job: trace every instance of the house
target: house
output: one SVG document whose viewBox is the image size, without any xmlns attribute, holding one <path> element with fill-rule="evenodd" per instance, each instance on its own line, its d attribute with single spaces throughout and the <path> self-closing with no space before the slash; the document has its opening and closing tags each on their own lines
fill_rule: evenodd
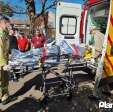
<svg viewBox="0 0 113 112">
<path fill-rule="evenodd" d="M 11 24 L 13 28 L 17 29 L 21 32 L 24 32 L 28 34 L 29 32 L 30 27 L 30 23 L 28 19 L 22 19 L 24 20 L 18 19 L 11 19 Z"/>
</svg>

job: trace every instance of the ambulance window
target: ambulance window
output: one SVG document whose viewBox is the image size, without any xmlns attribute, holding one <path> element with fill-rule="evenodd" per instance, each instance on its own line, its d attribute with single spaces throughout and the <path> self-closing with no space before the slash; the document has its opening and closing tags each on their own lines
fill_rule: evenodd
<svg viewBox="0 0 113 112">
<path fill-rule="evenodd" d="M 60 33 L 64 35 L 75 35 L 76 33 L 77 22 L 77 18 L 74 16 L 62 16 L 60 20 Z"/>
</svg>

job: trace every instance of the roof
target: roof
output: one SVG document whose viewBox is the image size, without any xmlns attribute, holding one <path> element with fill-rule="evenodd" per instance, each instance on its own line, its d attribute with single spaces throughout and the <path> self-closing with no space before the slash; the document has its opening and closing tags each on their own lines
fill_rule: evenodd
<svg viewBox="0 0 113 112">
<path fill-rule="evenodd" d="M 83 2 L 89 6 L 91 6 L 105 2 L 109 2 L 106 0 L 85 0 L 85 2 Z"/>
<path fill-rule="evenodd" d="M 27 18 L 27 20 L 15 19 L 11 19 L 11 24 L 15 24 L 22 25 L 24 24 L 29 25 L 30 23 L 30 22 Z"/>
</svg>

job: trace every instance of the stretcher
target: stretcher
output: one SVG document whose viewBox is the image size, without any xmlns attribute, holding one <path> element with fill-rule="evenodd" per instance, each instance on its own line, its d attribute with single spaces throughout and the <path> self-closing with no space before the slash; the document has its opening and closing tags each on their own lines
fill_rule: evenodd
<svg viewBox="0 0 113 112">
<path fill-rule="evenodd" d="M 78 77 L 77 79 L 78 74 L 79 74 L 84 76 L 89 74 L 93 79 L 96 73 L 97 68 L 97 64 L 94 60 L 93 58 L 87 60 L 82 57 L 73 59 L 72 55 L 66 54 L 63 55 L 61 55 L 60 58 L 61 58 L 60 61 L 52 60 L 51 61 L 49 60 L 46 61 L 46 64 L 42 65 L 42 84 L 41 91 L 43 94 L 44 98 L 42 102 L 43 106 L 43 107 L 45 110 L 47 106 L 48 107 L 49 100 L 55 98 L 62 96 L 66 98 L 67 98 L 71 99 L 76 93 L 78 89 Z"/>
<path fill-rule="evenodd" d="M 10 75 L 11 79 L 15 80 L 17 79 L 17 75 L 19 75 L 21 77 L 25 76 L 23 75 L 34 70 L 35 69 L 40 68 L 41 62 L 41 54 L 39 50 L 37 49 L 33 49 L 27 52 L 23 53 L 19 51 L 14 49 L 13 51 L 12 49 L 12 56 L 10 57 L 9 64 L 10 68 L 11 66 Z M 49 55 L 48 53 L 48 56 L 46 56 L 45 64 L 50 64 L 51 62 L 51 65 L 62 63 L 66 63 L 70 57 L 73 57 L 73 63 L 76 63 L 77 66 L 77 63 L 85 62 L 86 64 L 86 62 L 82 60 L 84 60 L 82 56 L 79 55 L 81 54 L 76 54 L 76 56 L 71 53 L 73 52 L 68 52 L 68 51 L 66 52 L 58 55 L 58 54 Z M 76 68 L 77 70 L 77 67 Z M 78 68 L 79 70 L 79 67 Z"/>
<path fill-rule="evenodd" d="M 76 93 L 78 89 L 77 72 L 77 71 L 84 70 L 87 68 L 87 63 L 83 61 L 79 60 L 74 60 L 76 61 L 71 62 L 69 58 L 67 58 L 67 57 L 71 57 L 69 56 L 65 56 L 67 59 L 62 60 L 64 61 L 56 62 L 46 62 L 47 63 L 42 66 L 42 80 L 43 84 L 42 85 L 41 90 L 43 94 L 44 98 L 43 100 L 45 104 L 43 105 L 47 105 L 49 99 L 54 98 L 61 96 L 65 96 L 69 98 L 73 98 L 71 97 Z M 81 72 L 83 73 L 83 75 L 88 73 L 83 72 L 85 73 Z M 53 64 L 53 63 L 54 63 L 54 67 Z"/>
<path fill-rule="evenodd" d="M 27 52 L 23 53 L 17 50 L 13 49 L 12 51 L 12 55 L 10 56 L 9 65 L 11 69 L 10 70 L 10 78 L 13 80 L 17 80 L 17 74 L 19 77 L 23 77 L 24 75 L 25 74 L 29 72 L 31 72 L 35 69 L 36 69 L 40 68 L 42 57 L 41 51 L 40 51 L 37 49 L 33 49 Z M 45 64 L 46 63 L 49 61 L 50 63 L 50 59 L 53 63 L 53 61 L 56 62 L 58 61 L 58 55 L 54 54 L 54 56 L 53 54 L 51 59 L 51 55 L 47 56 L 46 55 L 46 60 Z"/>
<path fill-rule="evenodd" d="M 35 53 L 31 50 L 27 52 L 23 53 L 17 50 L 13 50 L 12 53 L 12 54 L 9 61 L 9 65 L 11 69 L 10 70 L 10 78 L 13 80 L 17 80 L 19 75 L 19 77 L 21 77 L 25 76 L 23 75 L 25 74 L 32 71 L 33 70 L 37 68 L 39 68 L 40 55 L 38 55 L 38 52 L 36 56 L 36 50 Z"/>
</svg>

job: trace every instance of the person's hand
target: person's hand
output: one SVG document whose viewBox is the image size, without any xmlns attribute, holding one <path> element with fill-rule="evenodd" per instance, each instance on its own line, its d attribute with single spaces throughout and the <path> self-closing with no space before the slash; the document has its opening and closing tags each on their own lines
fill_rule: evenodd
<svg viewBox="0 0 113 112">
<path fill-rule="evenodd" d="M 8 65 L 4 65 L 6 66 L 3 66 L 3 70 L 6 71 L 12 70 L 10 69 L 12 68 Z"/>
</svg>

